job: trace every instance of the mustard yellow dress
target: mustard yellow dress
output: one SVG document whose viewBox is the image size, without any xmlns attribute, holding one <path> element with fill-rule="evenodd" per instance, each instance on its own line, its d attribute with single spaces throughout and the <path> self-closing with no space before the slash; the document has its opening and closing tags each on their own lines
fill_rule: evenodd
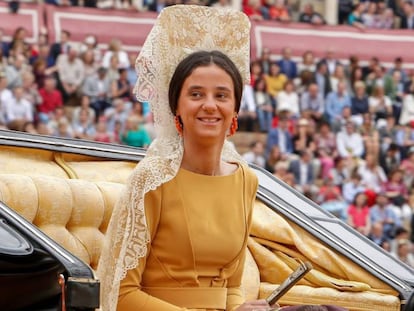
<svg viewBox="0 0 414 311">
<path fill-rule="evenodd" d="M 145 207 L 147 223 L 151 236 L 151 242 L 146 257 L 141 259 L 137 268 L 129 271 L 121 283 L 117 310 L 124 311 L 224 310 L 233 310 L 244 302 L 240 288 L 247 242 L 251 221 L 252 210 L 258 184 L 256 175 L 246 166 L 241 165 L 233 174 L 226 176 L 207 176 L 180 169 L 175 178 L 145 195 Z"/>
</svg>

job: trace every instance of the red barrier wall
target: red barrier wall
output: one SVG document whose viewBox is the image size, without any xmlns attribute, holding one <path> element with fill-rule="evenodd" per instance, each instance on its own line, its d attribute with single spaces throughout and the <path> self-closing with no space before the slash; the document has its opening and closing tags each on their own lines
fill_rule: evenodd
<svg viewBox="0 0 414 311">
<path fill-rule="evenodd" d="M 287 46 L 292 48 L 294 56 L 298 58 L 307 50 L 313 51 L 318 58 L 323 57 L 328 49 L 333 49 L 338 59 L 348 59 L 350 55 L 357 55 L 363 61 L 377 55 L 382 63 L 391 63 L 397 55 L 402 57 L 406 66 L 414 68 L 414 30 L 369 30 L 361 31 L 351 26 L 313 26 L 297 23 L 281 23 L 270 21 L 263 22 L 252 22 L 251 41 L 252 58 L 258 57 L 262 48 L 265 46 L 270 48 L 275 58 L 279 55 L 282 48 Z M 29 30 L 30 40 L 36 40 L 40 27 L 46 26 L 51 42 L 58 41 L 60 30 L 65 29 L 71 32 L 73 41 L 82 41 L 89 33 L 97 36 L 101 48 L 105 49 L 108 42 L 113 38 L 118 38 L 122 40 L 124 48 L 129 52 L 138 54 L 141 47 L 156 18 L 156 13 L 142 13 L 117 10 L 104 10 L 75 7 L 59 7 L 48 5 L 22 4 L 18 14 L 14 15 L 8 13 L 7 3 L 2 2 L 0 6 L 0 27 L 6 29 L 6 34 L 10 35 L 17 26 L 22 26 Z"/>
</svg>

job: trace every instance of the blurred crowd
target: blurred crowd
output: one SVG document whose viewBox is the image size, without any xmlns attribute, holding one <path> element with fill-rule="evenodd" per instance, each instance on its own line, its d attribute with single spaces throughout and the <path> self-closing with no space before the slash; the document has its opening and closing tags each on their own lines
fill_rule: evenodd
<svg viewBox="0 0 414 311">
<path fill-rule="evenodd" d="M 262 132 L 264 140 L 255 141 L 243 156 L 249 162 L 261 166 L 317 203 L 414 268 L 413 250 L 411 244 L 414 240 L 414 70 L 408 68 L 397 54 L 392 65 L 387 67 L 374 55 L 366 64 L 352 54 L 347 61 L 337 59 L 334 50 L 327 50 L 325 56 L 317 59 L 310 48 L 299 61 L 292 59 L 292 48 L 286 47 L 281 51 L 271 51 L 265 47 L 261 52 L 261 58 L 251 60 L 251 83 L 245 86 L 239 117 L 240 132 Z M 99 50 L 95 35 L 87 35 L 81 43 L 74 44 L 68 31 L 62 30 L 59 42 L 50 42 L 46 34 L 41 34 L 36 44 L 27 44 L 25 29 L 17 26 L 11 41 L 6 42 L 0 27 L 0 128 L 68 138 L 79 138 L 103 142 L 116 143 L 146 148 L 156 136 L 148 103 L 137 101 L 133 91 L 137 77 L 134 66 L 136 55 L 126 53 L 119 39 L 113 39 L 106 51 Z M 397 1 L 374 1 L 362 3 L 367 12 L 392 9 L 391 3 L 401 3 Z M 312 5 L 307 5 L 299 16 L 302 22 L 324 23 L 323 16 L 313 14 Z M 283 4 L 286 14 L 278 10 L 259 10 L 265 19 L 278 14 L 289 20 L 288 2 L 275 0 L 274 6 Z M 361 13 L 361 27 L 371 27 L 367 19 Z M 403 2 L 404 11 L 412 10 L 412 3 Z M 350 12 L 341 22 L 349 22 L 354 11 Z M 214 5 L 227 5 L 222 0 Z M 413 22 L 407 22 L 408 28 L 413 26 Z M 272 55 L 282 55 L 275 59 Z"/>
<path fill-rule="evenodd" d="M 317 25 L 321 25 L 326 23 L 324 16 L 314 8 L 312 1 L 307 2 L 299 0 L 41 0 L 41 2 L 58 6 L 78 6 L 103 9 L 112 9 L 129 10 L 143 12 L 147 11 L 160 12 L 164 7 L 177 4 L 192 4 L 213 6 L 220 7 L 228 7 L 243 11 L 253 20 L 271 20 L 283 22 L 299 22 Z M 346 24 L 354 26 L 360 29 L 370 28 L 383 29 L 414 29 L 414 4 L 412 0 L 338 0 L 337 7 L 337 14 L 336 19 L 338 24 Z M 13 0 L 9 2 L 12 12 L 18 12 L 20 0 Z M 38 2 L 29 0 L 29 2 Z"/>
<path fill-rule="evenodd" d="M 414 266 L 411 244 L 413 240 L 414 182 L 414 70 L 406 69 L 403 59 L 396 57 L 391 67 L 385 68 L 379 59 L 374 56 L 365 66 L 352 54 L 346 63 L 338 61 L 333 50 L 328 50 L 323 58 L 316 60 L 311 50 L 305 52 L 301 62 L 293 61 L 291 48 L 285 47 L 279 60 L 271 60 L 271 50 L 264 48 L 260 59 L 251 61 L 251 84 L 245 87 L 239 119 L 241 129 L 247 131 L 259 131 L 265 133 L 266 140 L 255 140 L 243 156 L 249 162 L 261 166 L 323 207 L 348 223 L 357 230 L 400 257 L 407 257 L 410 265 Z M 396 239 L 400 239 L 407 243 L 410 256 L 400 255 Z"/>
</svg>

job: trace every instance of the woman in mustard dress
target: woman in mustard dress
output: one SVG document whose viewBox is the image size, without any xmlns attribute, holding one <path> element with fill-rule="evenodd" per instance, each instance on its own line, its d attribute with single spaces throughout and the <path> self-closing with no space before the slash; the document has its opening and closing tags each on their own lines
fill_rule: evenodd
<svg viewBox="0 0 414 311">
<path fill-rule="evenodd" d="M 249 71 L 249 20 L 243 13 L 200 6 L 176 5 L 162 10 L 137 59 L 138 80 L 135 91 L 139 100 L 149 102 L 153 113 L 157 136 L 150 146 L 144 159 L 140 161 L 129 179 L 123 196 L 115 206 L 107 232 L 98 270 L 102 285 L 102 311 L 142 311 L 207 310 L 261 311 L 274 310 L 263 300 L 245 302 L 240 288 L 253 205 L 258 184 L 257 178 L 226 138 L 237 130 L 237 114 L 240 106 L 243 85 L 248 83 Z"/>
</svg>

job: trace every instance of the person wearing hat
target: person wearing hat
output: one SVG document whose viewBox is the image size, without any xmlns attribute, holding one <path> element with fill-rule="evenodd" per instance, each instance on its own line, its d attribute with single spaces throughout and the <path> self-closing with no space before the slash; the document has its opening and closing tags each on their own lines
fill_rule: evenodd
<svg viewBox="0 0 414 311">
<path fill-rule="evenodd" d="M 202 310 L 265 311 L 274 310 L 264 299 L 245 302 L 240 288 L 254 203 L 258 184 L 256 176 L 226 138 L 237 130 L 237 117 L 244 85 L 249 78 L 249 20 L 243 13 L 191 5 L 176 5 L 163 9 L 137 58 L 138 81 L 135 89 L 139 101 L 149 101 L 154 117 L 158 137 L 150 145 L 144 159 L 139 162 L 129 179 L 123 194 L 113 210 L 98 268 L 98 275 L 101 280 L 102 311 L 126 310 L 155 311 Z"/>
</svg>

